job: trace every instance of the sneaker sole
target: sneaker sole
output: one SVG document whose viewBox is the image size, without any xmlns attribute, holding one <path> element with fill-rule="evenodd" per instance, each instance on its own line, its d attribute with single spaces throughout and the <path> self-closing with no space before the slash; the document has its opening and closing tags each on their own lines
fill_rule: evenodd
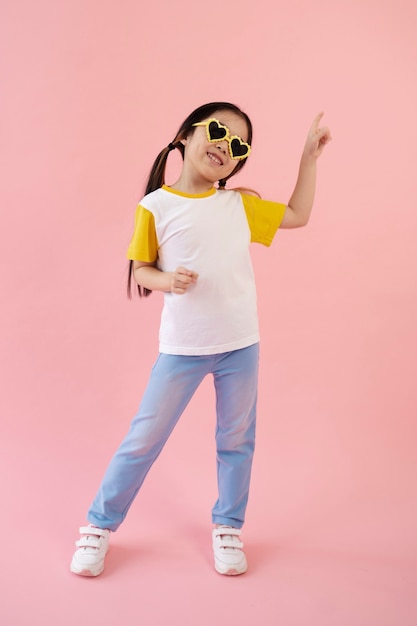
<svg viewBox="0 0 417 626">
<path fill-rule="evenodd" d="M 73 573 L 80 576 L 89 577 L 95 577 L 100 575 L 104 570 L 104 563 L 96 569 L 90 568 L 81 568 L 77 565 L 71 562 L 70 571 Z"/>
<path fill-rule="evenodd" d="M 96 577 L 100 575 L 104 570 L 104 568 L 97 572 L 93 572 L 90 570 L 86 569 L 79 571 L 72 568 L 71 567 L 71 572 L 76 575 L 86 577 Z"/>
<path fill-rule="evenodd" d="M 233 567 L 226 568 L 223 564 L 219 565 L 216 561 L 215 563 L 215 568 L 216 572 L 222 575 L 231 576 L 235 576 L 243 574 L 247 571 L 247 565 L 245 565 L 243 569 L 237 569 Z"/>
<path fill-rule="evenodd" d="M 72 568 L 71 571 L 73 574 L 85 577 L 94 577 L 99 576 L 102 572 L 103 570 L 99 571 L 101 572 L 94 573 L 89 570 L 75 571 Z"/>
</svg>

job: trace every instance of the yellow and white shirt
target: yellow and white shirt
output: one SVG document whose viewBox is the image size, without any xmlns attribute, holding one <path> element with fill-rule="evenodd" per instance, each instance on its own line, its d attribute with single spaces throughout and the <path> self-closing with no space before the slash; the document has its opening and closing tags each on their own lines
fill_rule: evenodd
<svg viewBox="0 0 417 626">
<path fill-rule="evenodd" d="M 283 218 L 286 206 L 235 191 L 213 189 L 203 194 L 189 195 L 165 186 L 143 197 L 136 211 L 134 233 L 127 252 L 128 259 L 155 263 L 161 271 L 174 271 L 179 265 L 199 273 L 198 281 L 182 295 L 165 293 L 160 329 L 160 352 L 179 355 L 202 355 L 222 353 L 246 347 L 259 341 L 255 283 L 248 245 L 253 241 L 269 246 Z"/>
</svg>

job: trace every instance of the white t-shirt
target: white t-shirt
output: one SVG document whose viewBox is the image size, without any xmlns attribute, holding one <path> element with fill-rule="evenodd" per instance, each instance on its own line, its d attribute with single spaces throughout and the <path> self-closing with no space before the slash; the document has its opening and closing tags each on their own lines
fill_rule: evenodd
<svg viewBox="0 0 417 626">
<path fill-rule="evenodd" d="M 155 263 L 161 271 L 173 271 L 180 265 L 199 274 L 198 282 L 190 286 L 184 295 L 165 293 L 160 329 L 160 352 L 179 355 L 202 355 L 222 353 L 246 347 L 259 341 L 259 335 L 254 276 L 249 251 L 249 244 L 254 241 L 269 246 L 282 220 L 286 206 L 234 191 L 213 189 L 203 194 L 189 195 L 164 186 L 143 198 L 136 210 L 134 233 L 127 254 L 128 259 Z"/>
</svg>

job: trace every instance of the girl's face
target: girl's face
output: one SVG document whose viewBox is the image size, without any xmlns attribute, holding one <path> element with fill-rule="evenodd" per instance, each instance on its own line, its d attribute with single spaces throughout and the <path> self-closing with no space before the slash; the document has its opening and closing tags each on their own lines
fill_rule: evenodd
<svg viewBox="0 0 417 626">
<path fill-rule="evenodd" d="M 192 133 L 183 141 L 185 146 L 184 161 L 184 165 L 189 171 L 213 184 L 215 182 L 228 176 L 232 173 L 239 161 L 231 157 L 229 150 L 229 142 L 225 140 L 209 141 L 207 135 L 207 131 L 205 126 L 196 126 Z M 248 138 L 248 129 L 245 121 L 238 115 L 233 112 L 225 110 L 219 110 L 212 114 L 209 118 L 215 118 L 230 131 L 228 136 L 239 136 L 243 142 L 247 142 Z"/>
</svg>

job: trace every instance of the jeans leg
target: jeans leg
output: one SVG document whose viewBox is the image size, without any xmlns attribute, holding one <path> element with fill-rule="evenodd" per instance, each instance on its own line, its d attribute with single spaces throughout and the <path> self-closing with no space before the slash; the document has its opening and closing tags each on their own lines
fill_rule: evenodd
<svg viewBox="0 0 417 626">
<path fill-rule="evenodd" d="M 218 489 L 219 495 L 212 512 L 213 523 L 229 525 L 240 529 L 244 522 L 248 496 L 255 441 L 256 410 L 259 354 L 259 343 L 246 348 L 221 355 L 214 376 L 217 399 L 217 423 L 216 432 Z"/>
<path fill-rule="evenodd" d="M 115 531 L 124 519 L 149 470 L 161 451 L 169 436 L 198 386 L 207 372 L 207 364 L 203 358 L 160 354 L 152 370 L 150 379 L 137 414 L 134 418 L 126 436 L 110 463 L 94 501 L 88 513 L 88 522 Z"/>
</svg>

